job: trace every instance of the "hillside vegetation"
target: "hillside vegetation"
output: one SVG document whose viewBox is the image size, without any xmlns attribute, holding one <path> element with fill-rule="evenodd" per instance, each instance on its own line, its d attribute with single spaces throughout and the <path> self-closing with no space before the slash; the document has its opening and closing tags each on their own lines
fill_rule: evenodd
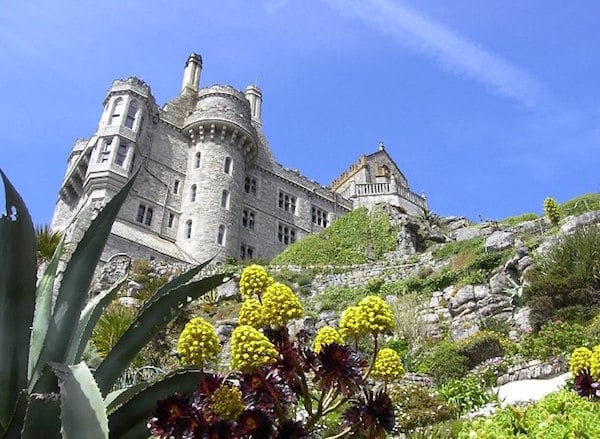
<svg viewBox="0 0 600 439">
<path fill-rule="evenodd" d="M 388 215 L 377 209 L 370 213 L 366 208 L 360 208 L 341 217 L 329 227 L 318 234 L 308 236 L 288 247 L 284 252 L 273 259 L 271 263 L 275 265 L 336 265 L 359 264 L 381 259 L 385 253 L 394 250 L 396 246 L 396 230 L 392 225 Z"/>
</svg>

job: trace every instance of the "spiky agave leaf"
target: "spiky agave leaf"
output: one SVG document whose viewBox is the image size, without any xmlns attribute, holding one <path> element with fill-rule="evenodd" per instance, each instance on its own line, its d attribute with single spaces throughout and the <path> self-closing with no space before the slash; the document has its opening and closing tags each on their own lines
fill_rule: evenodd
<svg viewBox="0 0 600 439">
<path fill-rule="evenodd" d="M 110 390 L 124 370 L 129 366 L 139 351 L 169 322 L 174 318 L 174 311 L 180 306 L 186 303 L 188 297 L 194 299 L 221 285 L 230 274 L 224 273 L 215 275 L 181 286 L 170 291 L 151 303 L 147 308 L 140 312 L 134 321 L 99 366 L 95 373 L 96 379 L 102 393 L 106 395 Z"/>
<path fill-rule="evenodd" d="M 27 386 L 28 358 L 28 348 L 32 321 L 34 312 L 37 262 L 35 234 L 29 213 L 22 199 L 4 173 L 0 171 L 5 190 L 6 214 L 0 217 L 0 433 L 6 430 L 13 414 L 20 390 Z"/>
<path fill-rule="evenodd" d="M 108 439 L 108 422 L 102 397 L 90 371 L 83 361 L 76 365 L 68 366 L 51 362 L 51 367 L 59 379 L 62 432 L 63 439 L 74 439 L 84 437 L 103 439 Z"/>
<path fill-rule="evenodd" d="M 138 393 L 134 395 L 128 395 L 128 399 L 119 406 L 114 412 L 109 415 L 109 420 L 110 434 L 111 438 L 128 439 L 146 439 L 149 435 L 147 424 L 157 406 L 157 401 L 162 400 L 171 396 L 176 392 L 189 393 L 194 392 L 200 381 L 202 376 L 202 372 L 198 370 L 187 370 L 173 373 L 160 381 L 146 386 Z"/>
<path fill-rule="evenodd" d="M 65 363 L 71 344 L 75 343 L 79 347 L 79 341 L 74 339 L 75 335 L 73 329 L 77 327 L 81 313 L 85 304 L 89 288 L 95 269 L 110 233 L 111 227 L 137 176 L 137 171 L 126 185 L 112 198 L 93 221 L 75 250 L 65 269 L 48 329 L 39 358 L 33 369 L 32 377 L 29 384 L 29 389 L 38 392 L 44 392 L 53 391 L 55 381 L 45 368 L 49 362 Z M 44 380 L 40 379 L 44 373 Z"/>
</svg>

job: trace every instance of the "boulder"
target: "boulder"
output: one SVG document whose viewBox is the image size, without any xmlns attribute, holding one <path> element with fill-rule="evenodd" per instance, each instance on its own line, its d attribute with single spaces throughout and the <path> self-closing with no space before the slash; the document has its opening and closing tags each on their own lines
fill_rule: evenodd
<svg viewBox="0 0 600 439">
<path fill-rule="evenodd" d="M 503 231 L 495 231 L 487 238 L 484 244 L 484 248 L 486 252 L 495 252 L 503 250 L 513 246 L 515 240 L 515 236 L 513 232 Z"/>
<path fill-rule="evenodd" d="M 569 234 L 573 232 L 576 228 L 580 226 L 592 224 L 596 224 L 600 223 L 600 211 L 591 211 L 593 212 L 588 212 L 581 215 L 569 218 L 561 227 L 560 230 L 563 234 Z"/>
</svg>

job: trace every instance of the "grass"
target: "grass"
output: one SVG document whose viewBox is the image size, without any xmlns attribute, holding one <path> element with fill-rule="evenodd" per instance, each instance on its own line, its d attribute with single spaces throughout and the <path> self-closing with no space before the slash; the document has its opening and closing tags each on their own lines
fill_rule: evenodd
<svg viewBox="0 0 600 439">
<path fill-rule="evenodd" d="M 342 265 L 359 264 L 382 259 L 384 254 L 395 249 L 397 230 L 392 226 L 389 216 L 380 210 L 369 211 L 365 208 L 359 208 L 339 218 L 328 228 L 317 234 L 308 236 L 290 246 L 282 253 L 273 259 L 271 265 L 283 265 L 287 264 L 304 266 L 337 264 Z"/>
<path fill-rule="evenodd" d="M 584 213 L 589 211 L 600 210 L 600 193 L 589 193 L 574 198 L 562 204 L 560 207 L 564 215 L 580 215 Z"/>
</svg>

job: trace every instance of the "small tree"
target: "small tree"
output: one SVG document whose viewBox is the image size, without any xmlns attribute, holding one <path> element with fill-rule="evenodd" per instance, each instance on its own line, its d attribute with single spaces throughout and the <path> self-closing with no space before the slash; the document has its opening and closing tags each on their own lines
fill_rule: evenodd
<svg viewBox="0 0 600 439">
<path fill-rule="evenodd" d="M 557 226 L 560 221 L 562 214 L 561 210 L 556 200 L 551 197 L 547 197 L 544 201 L 544 211 L 545 215 L 552 224 L 552 225 Z"/>
</svg>

